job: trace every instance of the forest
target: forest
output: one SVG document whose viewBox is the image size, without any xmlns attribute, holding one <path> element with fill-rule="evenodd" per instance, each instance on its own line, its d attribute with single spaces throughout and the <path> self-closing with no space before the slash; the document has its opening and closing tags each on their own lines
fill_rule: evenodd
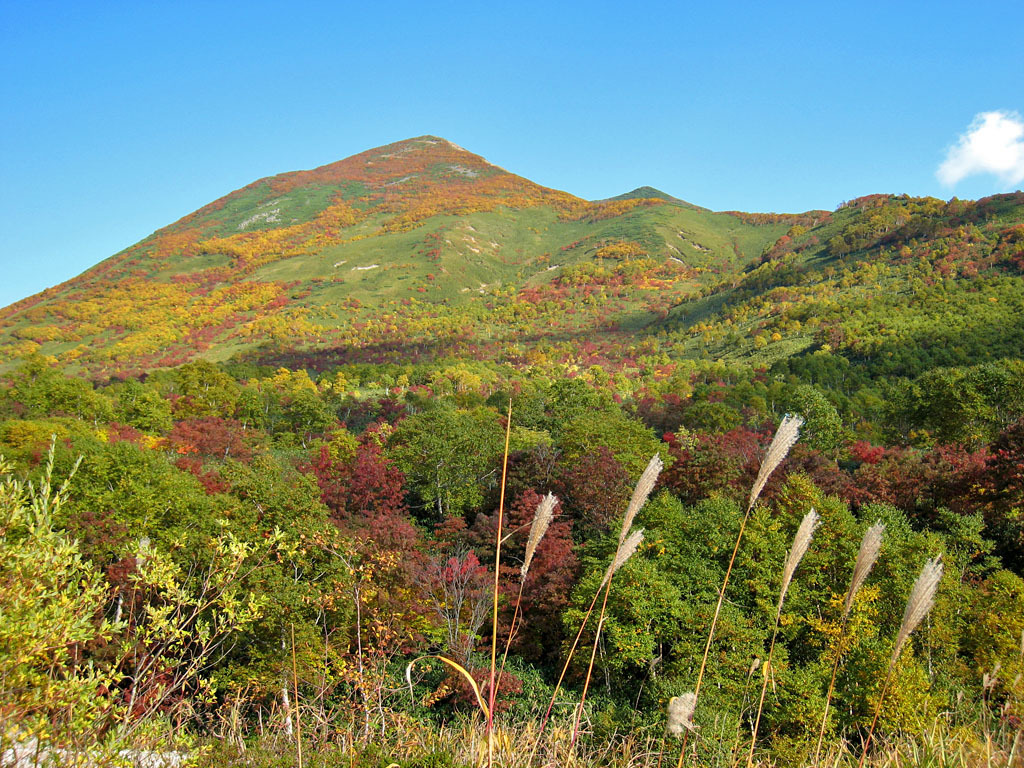
<svg viewBox="0 0 1024 768">
<path fill-rule="evenodd" d="M 6 375 L 0 393 L 0 548 L 0 711 L 5 749 L 128 761 L 129 750 L 158 750 L 201 765 L 309 766 L 654 765 L 1007 765 L 1019 764 L 1024 700 L 1024 364 L 1013 358 L 927 369 L 910 378 L 882 378 L 825 349 L 769 365 L 700 361 L 659 366 L 624 381 L 622 370 L 548 365 L 531 368 L 454 358 L 406 365 L 362 363 L 310 368 L 198 361 L 141 375 L 89 380 L 42 356 L 28 357 Z M 776 432 L 799 423 L 799 436 L 780 448 Z"/>
</svg>

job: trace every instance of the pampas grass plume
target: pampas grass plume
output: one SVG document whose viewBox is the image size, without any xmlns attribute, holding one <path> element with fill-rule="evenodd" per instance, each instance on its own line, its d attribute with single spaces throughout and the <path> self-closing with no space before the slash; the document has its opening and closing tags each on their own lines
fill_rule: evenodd
<svg viewBox="0 0 1024 768">
<path fill-rule="evenodd" d="M 525 578 L 540 541 L 543 537 L 552 519 L 554 507 L 559 499 L 549 492 L 538 506 L 531 526 L 526 546 L 524 562 L 521 568 L 521 577 Z"/>
<path fill-rule="evenodd" d="M 854 566 L 850 584 L 845 599 L 836 655 L 834 661 L 816 746 L 813 765 L 818 765 L 828 718 L 829 708 L 842 654 L 842 641 L 845 636 L 851 609 L 857 593 L 867 578 L 879 555 L 885 527 L 879 520 L 864 533 Z"/>
<path fill-rule="evenodd" d="M 875 709 L 875 713 L 865 741 L 857 768 L 863 768 L 891 678 L 901 651 L 908 638 L 934 604 L 934 598 L 943 573 L 940 556 L 926 561 L 919 576 L 915 582 L 908 600 L 887 671 Z"/>
<path fill-rule="evenodd" d="M 794 537 L 793 543 L 784 565 L 782 581 L 775 619 L 775 623 L 767 657 L 763 670 L 764 676 L 747 761 L 748 768 L 753 765 L 753 757 L 770 673 L 773 668 L 772 661 L 779 628 L 783 604 L 797 566 L 806 552 L 819 521 L 819 517 L 813 507 L 803 518 Z"/>
<path fill-rule="evenodd" d="M 655 454 L 649 462 L 637 483 L 625 514 L 619 540 L 620 544 L 625 541 L 629 532 L 632 527 L 635 516 L 646 502 L 654 486 L 663 467 L 663 463 L 659 455 Z"/>
<path fill-rule="evenodd" d="M 797 566 L 809 547 L 814 532 L 819 522 L 819 517 L 813 507 L 803 518 L 795 536 L 791 549 L 784 565 L 782 582 L 778 606 L 779 613 Z"/>
<path fill-rule="evenodd" d="M 748 503 L 748 509 L 753 507 L 764 487 L 769 477 L 785 458 L 799 437 L 799 431 L 804 422 L 803 418 L 797 415 L 785 414 L 771 442 L 754 484 L 752 488 Z"/>
<path fill-rule="evenodd" d="M 670 699 L 667 706 L 667 730 L 668 734 L 676 736 L 682 735 L 684 731 L 693 730 L 695 726 L 693 721 L 697 696 L 691 692 Z"/>
<path fill-rule="evenodd" d="M 643 529 L 637 529 L 630 534 L 619 547 L 613 561 L 609 566 L 603 579 L 601 585 L 602 588 L 612 577 L 615 572 L 621 568 L 636 551 L 640 543 L 643 541 L 644 535 Z"/>
<path fill-rule="evenodd" d="M 890 666 L 894 665 L 903 646 L 911 634 L 927 614 L 933 605 L 936 592 L 943 573 L 943 568 L 940 557 L 936 557 L 927 561 L 913 587 L 908 601 L 890 662 Z"/>
<path fill-rule="evenodd" d="M 845 618 L 849 615 L 856 595 L 866 579 L 878 558 L 882 541 L 885 525 L 878 521 L 865 532 L 854 566 L 851 581 L 844 603 L 843 614 Z"/>
</svg>

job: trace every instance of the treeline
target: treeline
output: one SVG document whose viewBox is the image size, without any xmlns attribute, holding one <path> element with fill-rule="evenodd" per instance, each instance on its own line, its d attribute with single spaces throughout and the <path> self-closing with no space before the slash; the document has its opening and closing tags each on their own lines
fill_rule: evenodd
<svg viewBox="0 0 1024 768">
<path fill-rule="evenodd" d="M 460 676 L 437 663 L 417 678 L 412 698 L 401 679 L 410 658 L 441 652 L 484 681 L 506 425 L 511 404 L 498 633 L 512 648 L 499 700 L 505 719 L 539 719 L 584 612 L 617 547 L 618 523 L 637 478 L 656 452 L 666 464 L 653 495 L 636 520 L 646 538 L 611 594 L 588 705 L 591 740 L 626 732 L 661 733 L 665 700 L 692 689 L 717 593 L 753 481 L 778 420 L 788 411 L 805 417 L 804 436 L 769 482 L 748 524 L 718 629 L 698 717 L 708 760 L 749 730 L 758 678 L 750 671 L 772 634 L 779 575 L 793 532 L 812 506 L 823 521 L 787 600 L 772 667 L 774 703 L 765 710 L 758 733 L 780 762 L 800 762 L 817 736 L 833 661 L 843 656 L 826 730 L 833 741 L 855 743 L 869 725 L 907 593 L 925 557 L 941 556 L 947 565 L 936 607 L 903 656 L 880 720 L 882 734 L 921 730 L 941 715 L 968 727 L 979 721 L 1020 723 L 1024 672 L 1024 523 L 1024 366 L 1013 360 L 936 370 L 880 391 L 841 358 L 822 352 L 763 369 L 715 364 L 657 366 L 632 384 L 596 366 L 565 376 L 480 363 L 410 366 L 346 366 L 322 372 L 200 362 L 96 386 L 35 357 L 8 376 L 0 393 L 0 453 L 7 458 L 1 567 L 5 624 L 0 641 L 0 717 L 53 742 L 126 740 L 165 726 L 198 739 L 215 733 L 239 744 L 262 728 L 285 734 L 305 724 L 307 737 L 327 742 L 342 732 L 358 740 L 423 723 L 432 727 L 472 710 L 472 691 Z M 878 519 L 887 525 L 881 558 L 842 636 L 842 599 L 862 531 Z M 559 497 L 555 516 L 521 588 L 519 570 L 534 509 L 549 491 Z M 576 698 L 585 659 L 569 668 L 567 700 Z M 522 622 L 512 637 L 503 636 L 517 612 Z M 32 590 L 41 573 L 49 589 Z"/>
</svg>

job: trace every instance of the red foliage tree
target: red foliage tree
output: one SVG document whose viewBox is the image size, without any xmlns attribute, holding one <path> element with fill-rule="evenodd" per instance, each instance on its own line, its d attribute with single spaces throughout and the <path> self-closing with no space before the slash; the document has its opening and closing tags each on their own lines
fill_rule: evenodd
<svg viewBox="0 0 1024 768">
<path fill-rule="evenodd" d="M 786 465 L 787 471 L 798 471 L 808 476 L 815 486 L 828 495 L 834 495 L 848 500 L 854 491 L 852 479 L 848 473 L 839 468 L 835 460 L 825 455 L 820 451 L 798 442 L 790 452 Z M 770 488 L 767 493 L 772 493 Z"/>
<path fill-rule="evenodd" d="M 530 660 L 556 661 L 559 654 L 563 637 L 560 615 L 567 605 L 580 570 L 572 539 L 573 523 L 558 503 L 555 507 L 552 521 L 536 550 L 524 583 L 512 647 L 522 656 Z M 499 619 L 499 644 L 506 642 L 516 606 L 526 546 L 536 511 L 543 498 L 537 491 L 530 489 L 520 493 L 506 509 L 503 536 L 500 588 L 504 598 Z M 472 527 L 464 532 L 464 541 L 475 548 L 483 562 L 492 566 L 498 514 L 496 510 L 492 515 L 478 515 Z"/>
<path fill-rule="evenodd" d="M 427 565 L 421 583 L 428 602 L 436 614 L 445 632 L 446 649 L 463 667 L 467 664 L 476 645 L 477 634 L 488 618 L 490 604 L 492 577 L 481 563 L 474 552 L 470 551 L 430 561 Z"/>
<path fill-rule="evenodd" d="M 612 521 L 620 516 L 627 506 L 632 487 L 629 474 L 606 446 L 600 446 L 585 453 L 576 460 L 559 466 L 560 473 L 555 482 L 555 493 L 562 501 L 563 507 L 573 521 L 576 533 L 585 540 L 593 535 L 604 533 Z"/>
<path fill-rule="evenodd" d="M 418 532 L 410 521 L 404 498 L 404 477 L 400 470 L 385 456 L 381 447 L 372 435 L 364 435 L 351 459 L 341 460 L 332 458 L 328 449 L 323 447 L 313 461 L 300 467 L 302 471 L 311 473 L 320 487 L 322 500 L 330 510 L 332 521 L 344 532 L 365 535 L 381 546 L 406 550 L 412 547 L 418 539 Z"/>
<path fill-rule="evenodd" d="M 552 521 L 537 548 L 525 580 L 520 607 L 520 625 L 512 644 L 524 658 L 546 662 L 554 661 L 559 657 L 563 636 L 561 614 L 569 602 L 571 591 L 579 577 L 579 562 L 573 550 L 572 521 L 561 514 L 560 505 L 556 505 Z M 510 524 L 520 533 L 516 538 L 524 548 L 536 509 L 542 500 L 540 494 L 529 490 L 520 496 L 509 510 Z"/>
<path fill-rule="evenodd" d="M 214 417 L 184 419 L 174 425 L 167 439 L 176 452 L 183 455 L 196 454 L 202 456 L 218 458 L 233 458 L 243 462 L 252 458 L 252 452 L 245 439 L 242 425 L 237 420 Z"/>
<path fill-rule="evenodd" d="M 685 400 L 675 393 L 669 393 L 664 395 L 659 399 L 649 396 L 643 397 L 636 406 L 636 415 L 659 434 L 677 431 L 682 423 L 685 407 Z"/>
<path fill-rule="evenodd" d="M 685 503 L 693 503 L 713 495 L 723 495 L 740 501 L 744 500 L 755 480 L 766 442 L 766 434 L 738 427 L 721 434 L 696 433 L 691 436 L 691 441 L 684 443 L 671 433 L 665 436 L 673 462 L 661 475 L 661 483 L 675 493 Z M 772 494 L 772 480 L 761 495 L 766 498 Z M 782 473 L 776 471 L 771 478 L 776 481 Z"/>
<path fill-rule="evenodd" d="M 978 506 L 976 491 L 985 470 L 985 451 L 971 451 L 961 445 L 940 445 L 926 452 L 904 447 L 878 448 L 856 443 L 850 455 L 864 459 L 854 472 L 847 489 L 841 494 L 854 505 L 877 501 L 887 502 L 922 520 L 930 521 L 937 509 L 944 506 L 959 512 L 970 512 Z"/>
<path fill-rule="evenodd" d="M 135 428 L 129 425 L 116 422 L 111 422 L 107 429 L 107 437 L 110 442 L 117 442 L 121 441 L 128 442 L 138 445 L 141 443 L 142 433 Z"/>
<path fill-rule="evenodd" d="M 230 484 L 215 470 L 207 470 L 200 459 L 190 456 L 182 455 L 175 461 L 175 465 L 178 469 L 188 472 L 196 477 L 204 488 L 207 494 L 226 493 L 230 490 Z"/>
<path fill-rule="evenodd" d="M 1024 522 L 1021 512 L 1024 507 L 1024 418 L 1005 429 L 990 446 L 989 454 L 979 478 L 979 489 L 982 501 L 980 505 L 990 533 L 997 542 L 997 552 L 1008 566 L 1020 573 L 1024 572 Z"/>
</svg>

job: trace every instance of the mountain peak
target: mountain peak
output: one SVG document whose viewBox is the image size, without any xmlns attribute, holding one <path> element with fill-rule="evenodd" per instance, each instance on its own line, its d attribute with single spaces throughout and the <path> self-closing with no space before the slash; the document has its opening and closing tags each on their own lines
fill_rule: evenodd
<svg viewBox="0 0 1024 768">
<path fill-rule="evenodd" d="M 341 160 L 311 170 L 286 173 L 259 182 L 269 181 L 282 192 L 311 184 L 335 185 L 340 183 L 361 182 L 369 188 L 379 188 L 393 184 L 403 184 L 416 179 L 438 181 L 449 178 L 473 179 L 505 172 L 484 159 L 441 137 L 424 135 L 373 148 Z"/>
<path fill-rule="evenodd" d="M 670 195 L 655 188 L 650 186 L 641 186 L 629 192 L 625 193 L 609 198 L 610 201 L 616 201 L 638 199 L 655 199 L 680 205 L 695 210 L 706 211 L 706 209 Z"/>
<path fill-rule="evenodd" d="M 478 157 L 456 144 L 441 137 L 430 135 L 424 135 L 403 140 L 369 150 L 355 157 L 368 156 L 372 159 L 387 159 L 409 155 L 423 155 L 440 158 L 450 156 L 452 152 L 460 153 L 474 157 Z"/>
<path fill-rule="evenodd" d="M 472 201 L 484 197 L 494 200 L 506 197 L 508 205 L 535 204 L 553 197 L 577 199 L 569 195 L 544 188 L 488 162 L 483 158 L 441 137 L 424 135 L 381 146 L 312 169 L 288 172 L 260 179 L 217 200 L 180 220 L 162 231 L 188 231 L 193 235 L 228 234 L 279 227 L 283 224 L 302 224 L 323 213 L 333 204 L 343 200 L 364 210 L 371 208 L 396 214 L 416 209 L 415 218 L 423 218 L 429 208 L 459 210 L 472 206 Z"/>
</svg>

